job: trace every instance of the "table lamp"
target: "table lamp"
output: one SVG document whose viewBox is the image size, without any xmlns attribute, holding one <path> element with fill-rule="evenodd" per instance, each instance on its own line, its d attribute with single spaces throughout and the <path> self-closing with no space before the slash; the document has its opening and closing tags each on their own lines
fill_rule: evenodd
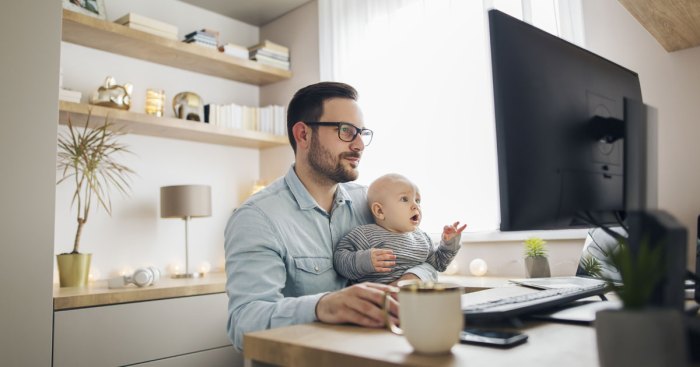
<svg viewBox="0 0 700 367">
<path fill-rule="evenodd" d="M 196 217 L 206 217 L 211 216 L 211 187 L 204 185 L 178 185 L 174 186 L 166 186 L 160 188 L 160 202 L 161 218 L 182 218 L 185 222 L 185 272 L 171 275 L 174 278 L 194 278 L 202 276 L 202 273 L 190 273 L 189 268 L 188 250 L 189 244 L 189 223 L 191 218 Z"/>
</svg>

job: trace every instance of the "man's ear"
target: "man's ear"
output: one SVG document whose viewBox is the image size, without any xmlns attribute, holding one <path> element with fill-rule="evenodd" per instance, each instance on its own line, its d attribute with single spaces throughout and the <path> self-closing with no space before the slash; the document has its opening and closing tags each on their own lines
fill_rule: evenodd
<svg viewBox="0 0 700 367">
<path fill-rule="evenodd" d="M 384 215 L 382 205 L 378 202 L 373 202 L 370 207 L 372 214 L 375 218 L 375 219 L 382 220 L 384 219 Z"/>
<path fill-rule="evenodd" d="M 307 147 L 310 143 L 310 135 L 311 129 L 305 124 L 300 120 L 293 125 L 292 130 L 297 146 L 298 147 Z"/>
</svg>

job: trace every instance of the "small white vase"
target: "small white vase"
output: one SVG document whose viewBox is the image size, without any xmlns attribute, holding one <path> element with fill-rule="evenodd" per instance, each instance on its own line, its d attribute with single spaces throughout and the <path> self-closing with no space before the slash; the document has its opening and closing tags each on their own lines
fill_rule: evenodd
<svg viewBox="0 0 700 367">
<path fill-rule="evenodd" d="M 606 310 L 596 313 L 595 327 L 596 331 L 599 362 L 601 367 L 625 367 L 666 366 L 683 367 L 688 365 L 687 343 L 683 318 L 679 311 L 667 309 L 649 309 L 647 310 Z"/>
</svg>

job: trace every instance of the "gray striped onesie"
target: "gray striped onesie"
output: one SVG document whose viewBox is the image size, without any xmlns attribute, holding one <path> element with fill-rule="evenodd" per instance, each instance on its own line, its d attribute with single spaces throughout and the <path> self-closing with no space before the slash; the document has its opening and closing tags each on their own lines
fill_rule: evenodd
<svg viewBox="0 0 700 367">
<path fill-rule="evenodd" d="M 391 232 L 375 224 L 367 224 L 355 228 L 340 241 L 334 252 L 334 267 L 336 272 L 349 279 L 354 283 L 367 281 L 381 283 L 390 283 L 401 277 L 406 270 L 426 262 L 433 266 L 438 271 L 444 271 L 459 250 L 460 234 L 448 242 L 443 241 L 436 247 L 428 235 L 418 228 L 415 232 L 401 233 Z M 371 248 L 391 249 L 396 257 L 396 263 L 391 272 L 381 273 L 375 271 L 372 265 L 370 252 Z"/>
</svg>

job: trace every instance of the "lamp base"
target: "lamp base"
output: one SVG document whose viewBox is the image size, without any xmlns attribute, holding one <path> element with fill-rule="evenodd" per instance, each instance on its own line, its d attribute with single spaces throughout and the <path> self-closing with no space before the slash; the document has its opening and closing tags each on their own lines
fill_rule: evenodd
<svg viewBox="0 0 700 367">
<path fill-rule="evenodd" d="M 194 278 L 200 278 L 205 276 L 205 273 L 201 272 L 197 272 L 195 273 L 185 273 L 173 274 L 172 273 L 171 278 L 175 279 Z"/>
</svg>

